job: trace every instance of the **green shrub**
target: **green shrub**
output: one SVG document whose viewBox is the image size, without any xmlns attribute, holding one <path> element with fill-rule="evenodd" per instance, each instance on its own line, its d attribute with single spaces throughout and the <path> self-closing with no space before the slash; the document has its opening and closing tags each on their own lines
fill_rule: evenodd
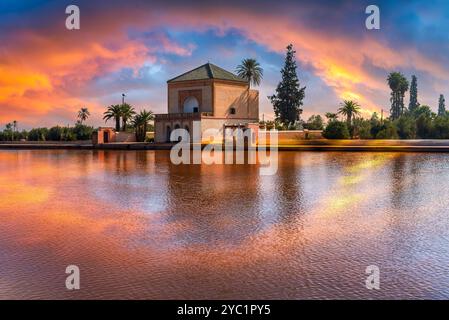
<svg viewBox="0 0 449 320">
<path fill-rule="evenodd" d="M 67 127 L 63 127 L 62 130 L 60 141 L 75 141 L 76 139 L 76 135 L 73 130 L 74 129 Z"/>
<path fill-rule="evenodd" d="M 92 127 L 81 124 L 75 124 L 77 125 L 73 128 L 73 132 L 76 138 L 76 140 L 90 140 L 92 136 L 94 128 Z"/>
<path fill-rule="evenodd" d="M 360 125 L 359 130 L 359 135 L 360 139 L 369 139 L 373 138 L 372 134 L 371 133 L 371 125 L 369 121 L 368 120 L 364 120 Z"/>
<path fill-rule="evenodd" d="M 46 141 L 48 140 L 49 130 L 46 128 L 37 128 L 30 130 L 30 132 L 28 134 L 28 140 L 33 141 Z"/>
<path fill-rule="evenodd" d="M 403 115 L 397 120 L 396 120 L 394 124 L 395 124 L 399 138 L 404 139 L 415 139 L 416 137 L 416 124 L 413 117 L 412 117 L 408 115 Z"/>
<path fill-rule="evenodd" d="M 432 129 L 432 119 L 425 114 L 422 114 L 416 118 L 416 124 L 417 136 L 422 139 L 431 138 L 430 133 L 431 135 Z"/>
<path fill-rule="evenodd" d="M 19 134 L 18 132 L 18 140 L 24 139 L 27 140 L 28 138 L 28 132 L 26 130 L 22 130 Z"/>
<path fill-rule="evenodd" d="M 48 133 L 48 140 L 53 141 L 61 141 L 61 140 L 63 133 L 63 128 L 59 126 L 51 127 Z"/>
<path fill-rule="evenodd" d="M 399 137 L 397 133 L 397 130 L 393 123 L 389 121 L 387 121 L 381 126 L 381 130 L 377 133 L 376 138 L 377 139 L 398 139 Z"/>
<path fill-rule="evenodd" d="M 328 139 L 349 139 L 350 137 L 349 131 L 347 126 L 345 122 L 337 121 L 330 121 L 323 132 L 323 136 Z"/>
<path fill-rule="evenodd" d="M 371 131 L 371 127 L 370 120 L 366 120 L 362 118 L 356 118 L 353 120 L 353 124 L 349 130 L 352 137 L 354 137 L 362 139 L 370 139 L 372 138 Z"/>
<path fill-rule="evenodd" d="M 446 114 L 445 116 L 439 116 L 435 118 L 432 128 L 431 136 L 436 139 L 449 139 L 449 118 Z"/>
<path fill-rule="evenodd" d="M 304 126 L 306 129 L 313 130 L 323 130 L 324 126 L 324 122 L 322 117 L 319 115 L 312 115 L 305 124 Z"/>
</svg>

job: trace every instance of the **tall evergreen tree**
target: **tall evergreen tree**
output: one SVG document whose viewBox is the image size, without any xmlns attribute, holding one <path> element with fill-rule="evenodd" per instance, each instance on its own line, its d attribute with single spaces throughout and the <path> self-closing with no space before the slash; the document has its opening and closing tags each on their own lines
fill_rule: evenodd
<svg viewBox="0 0 449 320">
<path fill-rule="evenodd" d="M 438 116 L 442 116 L 446 114 L 445 101 L 444 95 L 440 94 L 439 98 L 438 115 Z"/>
<path fill-rule="evenodd" d="M 393 72 L 389 74 L 387 80 L 389 85 L 392 91 L 390 100 L 391 102 L 390 116 L 392 120 L 398 119 L 404 112 L 404 96 L 406 91 L 408 91 L 409 85 L 407 80 L 402 73 L 397 72 Z"/>
<path fill-rule="evenodd" d="M 276 89 L 276 93 L 274 95 L 267 97 L 271 100 L 277 120 L 286 125 L 292 124 L 300 120 L 300 116 L 303 110 L 302 111 L 303 100 L 305 96 L 305 87 L 300 87 L 298 76 L 296 71 L 297 67 L 295 59 L 295 55 L 296 51 L 293 50 L 293 45 L 289 44 L 287 47 L 287 52 L 283 69 L 281 70 L 282 78 Z"/>
<path fill-rule="evenodd" d="M 410 95 L 409 110 L 410 112 L 414 112 L 419 105 L 418 98 L 417 79 L 418 78 L 414 75 L 412 75 L 412 78 L 410 88 Z"/>
</svg>

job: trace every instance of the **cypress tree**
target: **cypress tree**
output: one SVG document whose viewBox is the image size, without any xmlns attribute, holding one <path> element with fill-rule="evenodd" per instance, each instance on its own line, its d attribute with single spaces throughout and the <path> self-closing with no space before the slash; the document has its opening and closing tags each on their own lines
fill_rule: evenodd
<svg viewBox="0 0 449 320">
<path fill-rule="evenodd" d="M 277 120 L 286 125 L 292 124 L 300 120 L 300 116 L 303 110 L 302 111 L 303 100 L 305 96 L 305 87 L 300 88 L 299 81 L 296 70 L 297 68 L 295 58 L 296 51 L 293 50 L 293 45 L 289 44 L 287 47 L 287 52 L 283 69 L 281 70 L 282 78 L 276 89 L 276 93 L 274 95 L 267 97 L 271 100 Z"/>
<path fill-rule="evenodd" d="M 439 98 L 438 115 L 438 116 L 442 116 L 446 114 L 445 101 L 444 95 L 440 94 Z"/>
<path fill-rule="evenodd" d="M 412 78 L 410 88 L 410 95 L 409 110 L 410 112 L 414 112 L 419 105 L 418 98 L 417 79 L 418 78 L 414 75 L 412 75 Z"/>
</svg>

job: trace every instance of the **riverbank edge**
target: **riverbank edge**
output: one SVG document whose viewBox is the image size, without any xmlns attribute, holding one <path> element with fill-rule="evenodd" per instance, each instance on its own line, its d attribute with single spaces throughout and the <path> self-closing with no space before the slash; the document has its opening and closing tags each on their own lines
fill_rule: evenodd
<svg viewBox="0 0 449 320">
<path fill-rule="evenodd" d="M 319 140 L 315 141 L 306 141 L 302 144 L 281 145 L 277 146 L 279 151 L 333 151 L 338 152 L 342 151 L 357 152 L 449 152 L 449 140 L 396 140 L 392 141 L 380 140 L 363 140 L 359 141 L 353 140 Z M 95 145 L 87 143 L 4 143 L 0 145 L 0 150 L 98 150 L 170 150 L 174 144 L 136 143 L 112 143 Z M 265 148 L 269 151 L 269 145 Z M 256 148 L 263 148 L 263 146 L 259 146 Z M 202 144 L 202 149 L 206 146 Z"/>
</svg>

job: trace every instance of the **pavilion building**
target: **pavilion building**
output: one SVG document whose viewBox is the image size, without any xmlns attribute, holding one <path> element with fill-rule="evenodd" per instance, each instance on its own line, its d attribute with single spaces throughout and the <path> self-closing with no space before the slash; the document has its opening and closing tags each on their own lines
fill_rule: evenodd
<svg viewBox="0 0 449 320">
<path fill-rule="evenodd" d="M 207 63 L 167 81 L 168 97 L 168 113 L 155 115 L 155 143 L 170 142 L 170 135 L 173 129 L 184 128 L 191 133 L 194 121 L 198 121 L 201 129 L 202 141 L 210 139 L 202 135 L 204 131 L 210 128 L 218 129 L 224 135 L 225 129 L 230 128 L 257 129 L 259 118 L 259 94 L 257 90 L 250 89 L 249 82 L 242 78 L 211 63 Z"/>
</svg>

